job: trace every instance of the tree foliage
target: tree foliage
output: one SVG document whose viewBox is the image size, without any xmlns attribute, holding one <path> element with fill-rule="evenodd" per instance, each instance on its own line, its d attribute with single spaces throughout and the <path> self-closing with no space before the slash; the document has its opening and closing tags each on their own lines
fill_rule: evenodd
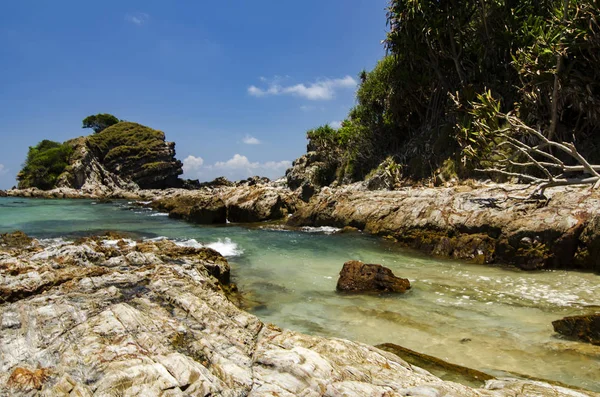
<svg viewBox="0 0 600 397">
<path fill-rule="evenodd" d="M 29 188 L 34 187 L 45 190 L 54 188 L 59 177 L 65 170 L 69 163 L 69 159 L 74 149 L 69 145 L 48 140 L 44 140 L 33 147 L 29 147 L 27 157 L 22 169 L 17 176 L 19 183 L 19 188 Z"/>
<path fill-rule="evenodd" d="M 489 92 L 489 98 L 494 98 L 495 113 L 508 114 L 552 140 L 570 142 L 578 146 L 582 154 L 597 162 L 600 156 L 600 0 L 391 0 L 387 15 L 389 31 L 384 42 L 389 55 L 378 63 L 373 71 L 361 74 L 361 82 L 357 95 L 357 104 L 337 133 L 345 135 L 343 164 L 352 164 L 352 179 L 359 179 L 389 155 L 402 165 L 405 176 L 416 178 L 429 177 L 448 159 L 459 165 L 458 172 L 471 177 L 482 161 L 493 160 L 494 146 L 500 143 L 497 137 L 490 140 L 480 140 L 481 123 L 500 123 L 504 121 L 485 116 L 480 101 Z M 532 140 L 533 136 L 521 134 L 517 139 Z"/>
<path fill-rule="evenodd" d="M 111 126 L 115 124 L 119 123 L 119 119 L 111 114 L 104 113 L 104 114 L 91 115 L 83 119 L 83 123 L 82 128 L 92 128 L 96 134 Z"/>
</svg>

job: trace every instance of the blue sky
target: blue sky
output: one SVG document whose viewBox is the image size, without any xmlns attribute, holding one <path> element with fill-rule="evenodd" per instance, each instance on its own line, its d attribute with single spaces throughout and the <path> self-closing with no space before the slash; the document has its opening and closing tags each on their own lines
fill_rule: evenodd
<svg viewBox="0 0 600 397">
<path fill-rule="evenodd" d="M 283 174 L 292 161 L 306 151 L 305 130 L 324 124 L 340 122 L 353 105 L 358 73 L 363 69 L 371 69 L 385 53 L 380 41 L 385 37 L 385 0 L 225 1 L 59 1 L 2 1 L 0 10 L 0 189 L 12 187 L 29 147 L 44 139 L 62 141 L 92 132 L 81 128 L 81 120 L 87 115 L 105 112 L 164 131 L 168 140 L 176 142 L 177 157 L 185 162 L 185 177 L 209 180 L 221 174 L 235 180 L 257 174 L 273 177 Z"/>
</svg>

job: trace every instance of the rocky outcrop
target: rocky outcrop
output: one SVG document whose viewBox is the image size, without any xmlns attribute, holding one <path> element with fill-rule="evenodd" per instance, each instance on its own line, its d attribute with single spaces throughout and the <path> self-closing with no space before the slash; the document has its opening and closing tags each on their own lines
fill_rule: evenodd
<svg viewBox="0 0 600 397">
<path fill-rule="evenodd" d="M 316 151 L 309 151 L 308 153 L 300 157 L 293 162 L 292 167 L 286 171 L 286 178 L 289 188 L 295 191 L 298 196 L 304 201 L 308 202 L 313 195 L 323 186 L 329 185 L 335 178 L 335 171 L 336 165 L 330 163 L 324 155 Z"/>
<path fill-rule="evenodd" d="M 62 173 L 52 185 L 44 188 L 73 189 L 98 197 L 112 194 L 118 191 L 134 191 L 140 188 L 147 189 L 160 189 L 172 187 L 181 187 L 186 183 L 178 178 L 183 172 L 181 162 L 175 158 L 175 143 L 165 141 L 164 133 L 136 123 L 128 122 L 120 122 L 94 134 L 70 140 L 64 143 L 72 148 L 67 160 L 68 164 Z M 24 189 L 36 185 L 20 183 L 20 187 Z M 22 174 L 20 178 L 27 179 Z"/>
<path fill-rule="evenodd" d="M 343 266 L 336 287 L 337 291 L 344 292 L 374 292 L 378 293 L 385 292 L 392 292 L 403 293 L 411 288 L 409 280 L 407 279 L 396 277 L 390 269 L 377 264 L 365 264 L 359 261 L 347 261 Z"/>
<path fill-rule="evenodd" d="M 309 204 L 300 208 L 288 222 L 292 226 L 352 226 L 373 234 L 387 237 L 430 254 L 485 263 L 509 263 L 524 269 L 559 268 L 576 268 L 600 271 L 598 256 L 600 249 L 600 222 L 598 216 L 600 205 L 600 192 L 586 188 L 572 187 L 548 189 L 548 201 L 520 199 L 531 193 L 527 186 L 494 184 L 474 186 L 463 185 L 449 188 L 433 188 L 413 187 L 390 191 L 367 191 L 361 183 L 336 189 L 324 188 Z"/>
<path fill-rule="evenodd" d="M 6 191 L 2 190 L 0 190 L 0 197 L 7 197 L 7 195 Z"/>
<path fill-rule="evenodd" d="M 257 222 L 281 219 L 294 212 L 298 203 L 297 198 L 286 187 L 277 187 L 270 184 L 244 184 L 235 187 L 223 186 L 216 188 L 206 188 L 193 191 L 188 191 L 180 189 L 164 191 L 148 205 L 152 208 L 169 213 L 171 217 L 183 219 L 191 222 L 203 224 L 226 223 L 227 220 L 231 222 Z"/>
<path fill-rule="evenodd" d="M 27 292 L 0 304 L 0 396 L 102 396 L 119 395 L 206 396 L 335 396 L 348 395 L 381 396 L 487 396 L 545 395 L 577 397 L 596 395 L 538 382 L 509 379 L 490 379 L 482 389 L 446 382 L 390 353 L 360 343 L 305 335 L 268 324 L 234 306 L 224 295 L 221 286 L 205 267 L 216 254 L 208 251 L 179 252 L 167 242 L 140 242 L 113 239 L 86 239 L 73 243 L 44 247 L 35 241 L 23 248 L 0 249 L 0 277 L 5 288 Z"/>
<path fill-rule="evenodd" d="M 567 337 L 596 345 L 600 345 L 600 313 L 595 314 L 566 317 L 562 319 L 554 321 L 552 323 L 555 333 L 556 332 Z"/>
<path fill-rule="evenodd" d="M 135 182 L 140 188 L 147 189 L 177 187 L 181 184 L 177 177 L 183 173 L 181 162 L 175 158 L 175 142 L 166 142 L 164 133 L 136 123 L 128 122 L 121 122 L 87 138 L 87 145 L 107 170 L 125 180 Z"/>
<path fill-rule="evenodd" d="M 114 173 L 107 170 L 100 160 L 90 149 L 88 145 L 88 138 L 82 137 L 69 141 L 74 149 L 69 165 L 65 171 L 59 178 L 57 182 L 57 188 L 70 188 L 80 191 L 85 194 L 93 194 L 97 196 L 104 196 L 118 190 L 126 190 L 133 191 L 139 188 L 136 183 L 125 179 Z"/>
</svg>

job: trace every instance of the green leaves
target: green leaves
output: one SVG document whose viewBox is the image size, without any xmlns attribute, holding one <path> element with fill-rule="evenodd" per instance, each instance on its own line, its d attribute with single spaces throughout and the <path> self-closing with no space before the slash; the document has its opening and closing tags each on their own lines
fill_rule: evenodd
<svg viewBox="0 0 600 397">
<path fill-rule="evenodd" d="M 119 119 L 113 115 L 104 113 L 106 114 L 91 115 L 82 120 L 82 128 L 92 128 L 96 134 L 111 126 L 115 124 L 119 123 Z"/>
<path fill-rule="evenodd" d="M 46 190 L 54 188 L 59 177 L 68 165 L 69 158 L 73 152 L 73 148 L 69 145 L 47 140 L 43 140 L 38 145 L 29 148 L 28 154 L 24 165 L 17 177 L 19 181 L 19 188 L 25 188 L 36 187 L 43 190 Z"/>
</svg>

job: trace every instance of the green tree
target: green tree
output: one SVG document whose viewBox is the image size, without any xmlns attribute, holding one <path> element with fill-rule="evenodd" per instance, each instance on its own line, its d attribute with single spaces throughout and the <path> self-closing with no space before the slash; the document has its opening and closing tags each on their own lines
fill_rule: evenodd
<svg viewBox="0 0 600 397">
<path fill-rule="evenodd" d="M 82 128 L 92 128 L 96 134 L 111 126 L 115 124 L 119 123 L 119 119 L 113 115 L 105 113 L 103 114 L 91 115 L 83 119 L 83 123 Z"/>
<path fill-rule="evenodd" d="M 43 190 L 46 190 L 54 188 L 59 177 L 65 170 L 68 165 L 69 159 L 74 149 L 69 145 L 48 140 L 44 140 L 33 147 L 29 147 L 27 157 L 22 169 L 17 176 L 19 183 L 19 188 L 25 188 L 36 187 Z"/>
</svg>

